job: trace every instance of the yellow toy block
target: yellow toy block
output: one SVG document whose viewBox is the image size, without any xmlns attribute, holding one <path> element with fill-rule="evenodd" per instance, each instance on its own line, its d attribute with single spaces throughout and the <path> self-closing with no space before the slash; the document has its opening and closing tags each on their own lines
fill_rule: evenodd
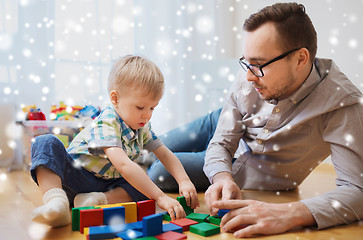
<svg viewBox="0 0 363 240">
<path fill-rule="evenodd" d="M 85 227 L 83 231 L 85 232 L 83 233 L 85 236 L 89 235 L 89 227 Z"/>
<path fill-rule="evenodd" d="M 121 205 L 119 204 L 108 204 L 104 205 L 98 205 L 93 207 L 96 207 L 101 208 L 101 209 L 114 207 L 118 207 Z"/>
<path fill-rule="evenodd" d="M 120 203 L 116 205 L 125 207 L 125 223 L 128 223 L 137 222 L 137 206 L 136 202 L 128 202 L 124 203 Z"/>
</svg>

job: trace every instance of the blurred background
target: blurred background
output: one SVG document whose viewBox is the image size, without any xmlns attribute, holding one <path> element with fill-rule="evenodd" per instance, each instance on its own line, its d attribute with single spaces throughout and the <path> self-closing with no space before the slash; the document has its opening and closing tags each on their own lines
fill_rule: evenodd
<svg viewBox="0 0 363 240">
<path fill-rule="evenodd" d="M 15 125 L 15 121 L 26 120 L 22 108 L 29 105 L 34 105 L 42 110 L 49 121 L 51 106 L 63 102 L 70 107 L 76 105 L 83 106 L 90 105 L 102 108 L 109 103 L 107 92 L 107 79 L 110 68 L 114 60 L 126 54 L 139 54 L 153 61 L 160 67 L 166 82 L 166 91 L 151 120 L 156 133 L 161 134 L 222 106 L 225 94 L 240 69 L 238 61 L 242 54 L 242 24 L 247 17 L 265 6 L 284 1 L 249 0 L 63 0 L 0 0 L 0 166 L 8 166 L 22 159 L 21 146 L 22 131 L 21 126 Z M 363 0 L 340 1 L 336 0 L 297 1 L 305 5 L 318 33 L 318 57 L 333 59 L 344 73 L 362 90 L 363 86 L 363 14 Z"/>
</svg>

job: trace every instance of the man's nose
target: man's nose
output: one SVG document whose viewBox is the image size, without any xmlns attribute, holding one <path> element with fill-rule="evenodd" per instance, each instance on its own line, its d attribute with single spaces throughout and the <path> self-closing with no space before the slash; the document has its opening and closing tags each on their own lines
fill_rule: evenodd
<svg viewBox="0 0 363 240">
<path fill-rule="evenodd" d="M 259 80 L 259 76 L 258 78 L 257 76 L 253 74 L 251 70 L 248 70 L 246 76 L 246 77 L 248 81 L 252 81 L 255 82 Z"/>
</svg>

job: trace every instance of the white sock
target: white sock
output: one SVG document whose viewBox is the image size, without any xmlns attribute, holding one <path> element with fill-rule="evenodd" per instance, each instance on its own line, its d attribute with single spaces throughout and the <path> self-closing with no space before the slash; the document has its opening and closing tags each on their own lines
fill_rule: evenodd
<svg viewBox="0 0 363 240">
<path fill-rule="evenodd" d="M 108 201 L 106 195 L 102 192 L 92 192 L 90 193 L 85 193 L 77 194 L 75 198 L 74 199 L 74 207 L 83 207 L 88 206 L 103 205 L 108 204 Z"/>
<path fill-rule="evenodd" d="M 65 191 L 59 188 L 55 188 L 46 192 L 43 196 L 44 205 L 37 208 L 33 210 L 32 215 L 32 220 L 36 222 L 43 223 L 53 227 L 63 226 L 69 224 L 71 220 L 69 202 Z"/>
</svg>

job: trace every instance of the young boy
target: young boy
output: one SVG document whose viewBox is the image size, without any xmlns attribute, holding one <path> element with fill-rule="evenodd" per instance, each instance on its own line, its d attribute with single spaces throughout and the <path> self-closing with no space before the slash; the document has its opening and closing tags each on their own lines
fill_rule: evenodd
<svg viewBox="0 0 363 240">
<path fill-rule="evenodd" d="M 196 208 L 199 204 L 195 187 L 190 180 L 180 162 L 172 152 L 163 145 L 153 132 L 149 121 L 162 96 L 164 88 L 164 78 L 156 65 L 142 57 L 128 55 L 117 61 L 113 67 L 109 76 L 108 90 L 112 106 L 106 107 L 98 117 L 75 137 L 67 150 L 57 138 L 52 135 L 46 135 L 38 136 L 32 145 L 32 160 L 31 175 L 43 193 L 44 205 L 35 209 L 32 215 L 32 220 L 54 226 L 62 226 L 70 223 L 70 215 L 69 206 L 73 203 L 75 207 L 89 206 L 122 202 L 144 200 L 148 198 L 155 200 L 159 207 L 167 211 L 173 220 L 184 217 L 185 213 L 178 201 L 167 196 L 154 184 L 141 167 L 132 161 L 139 157 L 143 148 L 154 153 L 178 182 L 179 188 L 179 193 L 185 197 L 189 206 Z"/>
</svg>

